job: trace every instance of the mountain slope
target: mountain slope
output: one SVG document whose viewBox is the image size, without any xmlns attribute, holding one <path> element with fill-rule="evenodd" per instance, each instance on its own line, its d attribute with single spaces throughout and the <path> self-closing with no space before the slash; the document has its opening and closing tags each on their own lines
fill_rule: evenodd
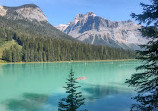
<svg viewBox="0 0 158 111">
<path fill-rule="evenodd" d="M 147 41 L 143 38 L 142 38 L 141 34 L 138 30 L 141 26 L 136 24 L 133 22 L 129 20 L 130 21 L 120 21 L 122 22 L 112 21 L 108 20 L 95 15 L 93 12 L 89 12 L 84 15 L 82 14 L 78 14 L 73 21 L 69 23 L 66 25 L 60 25 L 56 26 L 56 28 L 77 39 L 86 43 L 97 45 L 103 45 L 120 48 L 129 49 L 139 49 L 139 47 L 138 45 L 146 42 Z"/>
<path fill-rule="evenodd" d="M 7 7 L 1 6 L 0 9 L 0 42 L 1 48 L 0 53 L 2 57 L 2 60 L 9 62 L 28 62 L 51 61 L 59 61 L 82 60 L 95 60 L 116 59 L 127 59 L 134 58 L 136 54 L 132 51 L 102 46 L 98 46 L 82 43 L 62 32 L 57 29 L 50 24 L 49 23 L 46 18 L 42 11 L 36 5 L 30 4 L 29 5 L 25 5 L 18 7 Z M 1 59 L 0 57 L 0 61 L 1 63 Z M 57 39 L 60 38 L 62 39 Z"/>
<path fill-rule="evenodd" d="M 48 22 L 46 17 L 39 7 L 33 4 L 27 4 L 22 6 L 16 7 L 12 7 L 0 6 L 0 26 L 4 26 L 11 29 L 16 31 L 18 33 L 25 33 L 31 35 L 42 36 L 56 38 L 60 38 L 64 39 L 75 40 L 75 39 L 62 32 L 58 30 L 54 27 Z"/>
<path fill-rule="evenodd" d="M 22 19 L 26 19 L 31 21 L 35 20 L 39 21 L 37 22 L 43 21 L 47 22 L 47 18 L 46 17 L 43 13 L 39 7 L 33 4 L 26 4 L 28 5 L 24 5 L 17 7 L 12 7 L 0 6 L 0 11 L 4 13 L 1 13 L 0 15 L 3 16 L 4 16 L 8 19 L 15 19 L 13 20 Z"/>
</svg>

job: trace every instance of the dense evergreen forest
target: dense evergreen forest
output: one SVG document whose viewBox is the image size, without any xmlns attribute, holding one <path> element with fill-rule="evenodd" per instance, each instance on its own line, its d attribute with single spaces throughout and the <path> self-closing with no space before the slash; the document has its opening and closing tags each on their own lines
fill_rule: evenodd
<svg viewBox="0 0 158 111">
<path fill-rule="evenodd" d="M 61 61 L 80 60 L 97 60 L 116 59 L 130 59 L 135 57 L 135 52 L 131 51 L 103 46 L 98 46 L 87 44 L 81 43 L 81 42 L 63 39 L 61 39 L 53 37 L 44 37 L 43 35 L 39 36 L 28 33 L 21 32 L 21 33 L 8 28 L 9 27 L 4 28 L 1 24 L 0 29 L 0 37 L 1 41 L 9 41 L 14 40 L 16 41 L 18 45 L 22 46 L 22 48 L 20 48 L 16 45 L 14 45 L 9 48 L 4 50 L 3 53 L 2 59 L 8 62 L 21 62 L 19 61 L 27 62 L 31 62 L 50 61 Z"/>
</svg>

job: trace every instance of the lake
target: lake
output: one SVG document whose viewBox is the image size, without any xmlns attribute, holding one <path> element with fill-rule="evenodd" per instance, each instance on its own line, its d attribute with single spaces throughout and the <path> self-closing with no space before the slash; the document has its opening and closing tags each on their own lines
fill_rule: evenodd
<svg viewBox="0 0 158 111">
<path fill-rule="evenodd" d="M 58 102 L 61 98 L 65 97 L 65 89 L 62 87 L 65 86 L 66 78 L 68 77 L 71 67 L 72 67 L 76 77 L 82 77 L 86 76 L 86 80 L 78 80 L 80 87 L 81 85 L 80 91 L 81 89 L 83 95 L 86 99 L 85 104 L 82 108 L 91 111 L 129 111 L 131 104 L 135 102 L 131 99 L 135 94 L 134 90 L 126 84 L 124 83 L 126 79 L 130 78 L 131 74 L 135 73 L 135 67 L 140 65 L 139 61 L 105 61 L 101 62 L 80 62 L 46 63 L 10 64 L 0 64 L 0 111 L 57 111 Z"/>
</svg>

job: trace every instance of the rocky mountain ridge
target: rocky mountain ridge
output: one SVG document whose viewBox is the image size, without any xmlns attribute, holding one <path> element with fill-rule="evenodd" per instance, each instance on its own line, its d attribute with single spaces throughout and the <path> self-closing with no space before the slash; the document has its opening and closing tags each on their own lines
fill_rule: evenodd
<svg viewBox="0 0 158 111">
<path fill-rule="evenodd" d="M 17 33 L 25 34 L 31 37 L 32 36 L 47 37 L 56 38 L 72 40 L 76 40 L 73 37 L 69 36 L 61 31 L 60 31 L 50 24 L 47 19 L 45 15 L 42 11 L 37 5 L 33 4 L 25 4 L 25 5 L 14 7 L 12 7 L 0 6 L 0 26 L 13 30 L 16 34 Z"/>
<path fill-rule="evenodd" d="M 21 20 L 26 19 L 30 21 L 36 20 L 36 21 L 40 22 L 42 21 L 47 22 L 47 18 L 46 17 L 42 11 L 39 7 L 33 4 L 25 4 L 27 5 L 23 5 L 18 7 L 12 7 L 0 6 L 0 15 L 6 17 L 8 19 L 12 19 L 17 20 L 17 19 Z"/>
<path fill-rule="evenodd" d="M 146 42 L 146 41 L 142 36 L 138 29 L 142 27 L 141 26 L 129 20 L 127 21 L 119 21 L 121 22 L 115 21 L 111 21 L 95 15 L 93 12 L 89 12 L 85 14 L 78 14 L 73 21 L 67 24 L 68 25 L 63 25 L 61 24 L 55 27 L 67 34 L 85 43 L 87 43 L 97 45 L 103 45 L 120 48 L 127 49 L 139 49 L 139 46 L 137 46 Z"/>
</svg>

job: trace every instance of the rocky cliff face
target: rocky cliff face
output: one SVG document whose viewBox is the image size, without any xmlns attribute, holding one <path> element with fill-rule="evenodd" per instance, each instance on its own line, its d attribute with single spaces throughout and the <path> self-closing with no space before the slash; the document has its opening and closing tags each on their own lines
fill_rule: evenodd
<svg viewBox="0 0 158 111">
<path fill-rule="evenodd" d="M 141 34 L 138 30 L 141 26 L 129 20 L 127 21 L 121 21 L 119 22 L 115 21 L 111 21 L 95 15 L 93 12 L 89 12 L 85 14 L 78 14 L 73 21 L 69 23 L 66 25 L 58 25 L 56 28 L 75 38 L 86 43 L 98 45 L 104 45 L 108 46 L 121 48 L 128 49 L 139 49 L 139 46 L 137 46 L 146 42 L 146 41 L 141 35 Z"/>
<path fill-rule="evenodd" d="M 47 18 L 46 17 L 39 7 L 33 4 L 28 4 L 18 7 L 10 7 L 0 6 L 0 15 L 9 18 L 7 19 L 21 20 L 25 19 L 31 21 L 35 20 L 39 22 L 43 21 L 47 22 Z"/>
</svg>

